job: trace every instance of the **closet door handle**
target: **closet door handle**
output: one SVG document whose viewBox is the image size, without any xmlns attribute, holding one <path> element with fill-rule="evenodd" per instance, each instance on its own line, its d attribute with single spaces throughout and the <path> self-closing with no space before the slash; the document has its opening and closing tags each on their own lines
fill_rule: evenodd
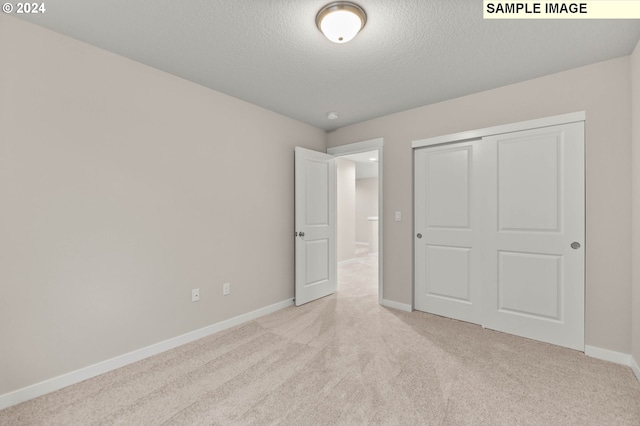
<svg viewBox="0 0 640 426">
<path fill-rule="evenodd" d="M 422 238 L 422 234 L 420 233 L 419 233 L 416 235 L 418 239 L 421 239 Z"/>
<path fill-rule="evenodd" d="M 571 248 L 574 249 L 579 249 L 581 246 L 582 245 L 578 242 L 575 242 L 571 243 Z"/>
</svg>

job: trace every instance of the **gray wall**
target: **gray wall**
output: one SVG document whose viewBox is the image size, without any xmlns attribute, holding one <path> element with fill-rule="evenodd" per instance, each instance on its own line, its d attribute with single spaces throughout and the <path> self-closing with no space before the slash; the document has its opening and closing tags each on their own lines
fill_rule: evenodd
<svg viewBox="0 0 640 426">
<path fill-rule="evenodd" d="M 355 256 L 355 249 L 356 221 L 355 217 L 356 211 L 356 166 L 353 161 L 340 158 L 336 158 L 337 174 L 337 256 L 338 262 L 351 259 Z"/>
<path fill-rule="evenodd" d="M 633 289 L 632 308 L 633 312 L 632 335 L 632 354 L 637 365 L 640 366 L 640 40 L 631 57 L 632 69 L 632 127 L 633 149 L 632 161 L 633 163 L 633 179 L 632 198 L 633 206 L 632 211 L 633 222 L 632 226 L 633 232 L 633 257 L 632 261 L 633 269 Z"/>
<path fill-rule="evenodd" d="M 412 304 L 412 140 L 584 110 L 587 118 L 586 130 L 587 228 L 586 259 L 586 344 L 624 353 L 631 353 L 631 237 L 629 230 L 631 222 L 631 116 L 630 57 L 616 59 L 436 104 L 418 108 L 342 128 L 328 134 L 328 146 L 332 147 L 375 138 L 384 138 L 384 216 L 392 219 L 394 210 L 403 212 L 402 222 L 387 220 L 384 225 L 384 298 L 406 304 Z"/>
<path fill-rule="evenodd" d="M 371 232 L 371 224 L 367 217 L 378 216 L 378 178 L 365 178 L 356 180 L 356 242 L 368 243 Z"/>
<path fill-rule="evenodd" d="M 0 296 L 0 395 L 293 297 L 293 150 L 295 145 L 325 151 L 325 132 L 315 128 L 0 13 Z M 191 303 L 191 288 L 201 288 L 201 302 Z M 221 285 L 231 281 L 231 295 L 223 298 Z"/>
</svg>

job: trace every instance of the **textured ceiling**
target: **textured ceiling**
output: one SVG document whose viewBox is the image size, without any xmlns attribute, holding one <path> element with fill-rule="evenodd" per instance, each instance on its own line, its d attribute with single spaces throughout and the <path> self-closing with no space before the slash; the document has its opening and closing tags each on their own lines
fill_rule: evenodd
<svg viewBox="0 0 640 426">
<path fill-rule="evenodd" d="M 335 44 L 325 39 L 315 26 L 315 14 L 327 1 L 305 0 L 57 0 L 46 3 L 46 13 L 38 15 L 14 15 L 110 51 L 329 131 L 352 123 L 593 63 L 630 54 L 640 38 L 640 20 L 482 20 L 482 0 L 357 0 L 368 14 L 367 25 L 355 39 L 346 44 Z M 330 111 L 339 111 L 340 118 L 331 122 L 325 115 Z"/>
</svg>

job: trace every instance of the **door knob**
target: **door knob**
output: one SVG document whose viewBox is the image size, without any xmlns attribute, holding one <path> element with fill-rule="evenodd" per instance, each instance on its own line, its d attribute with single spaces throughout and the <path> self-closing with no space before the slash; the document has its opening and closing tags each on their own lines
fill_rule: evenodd
<svg viewBox="0 0 640 426">
<path fill-rule="evenodd" d="M 301 237 L 304 237 L 305 235 L 305 233 L 303 232 L 299 232 L 299 234 L 297 234 Z"/>
<path fill-rule="evenodd" d="M 422 238 L 422 234 L 420 233 L 418 233 L 417 236 L 418 239 L 421 239 Z"/>
<path fill-rule="evenodd" d="M 574 243 L 571 243 L 571 248 L 575 249 L 579 249 L 581 247 L 580 243 L 576 242 L 572 242 Z"/>
</svg>

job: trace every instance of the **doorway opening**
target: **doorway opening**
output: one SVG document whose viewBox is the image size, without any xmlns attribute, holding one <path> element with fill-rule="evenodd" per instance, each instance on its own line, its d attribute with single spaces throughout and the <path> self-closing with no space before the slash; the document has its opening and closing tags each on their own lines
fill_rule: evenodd
<svg viewBox="0 0 640 426">
<path fill-rule="evenodd" d="M 337 241 L 338 287 L 348 286 L 360 293 L 370 293 L 376 296 L 378 303 L 383 303 L 382 265 L 382 139 L 328 149 L 328 153 L 336 156 L 337 184 Z"/>
</svg>

